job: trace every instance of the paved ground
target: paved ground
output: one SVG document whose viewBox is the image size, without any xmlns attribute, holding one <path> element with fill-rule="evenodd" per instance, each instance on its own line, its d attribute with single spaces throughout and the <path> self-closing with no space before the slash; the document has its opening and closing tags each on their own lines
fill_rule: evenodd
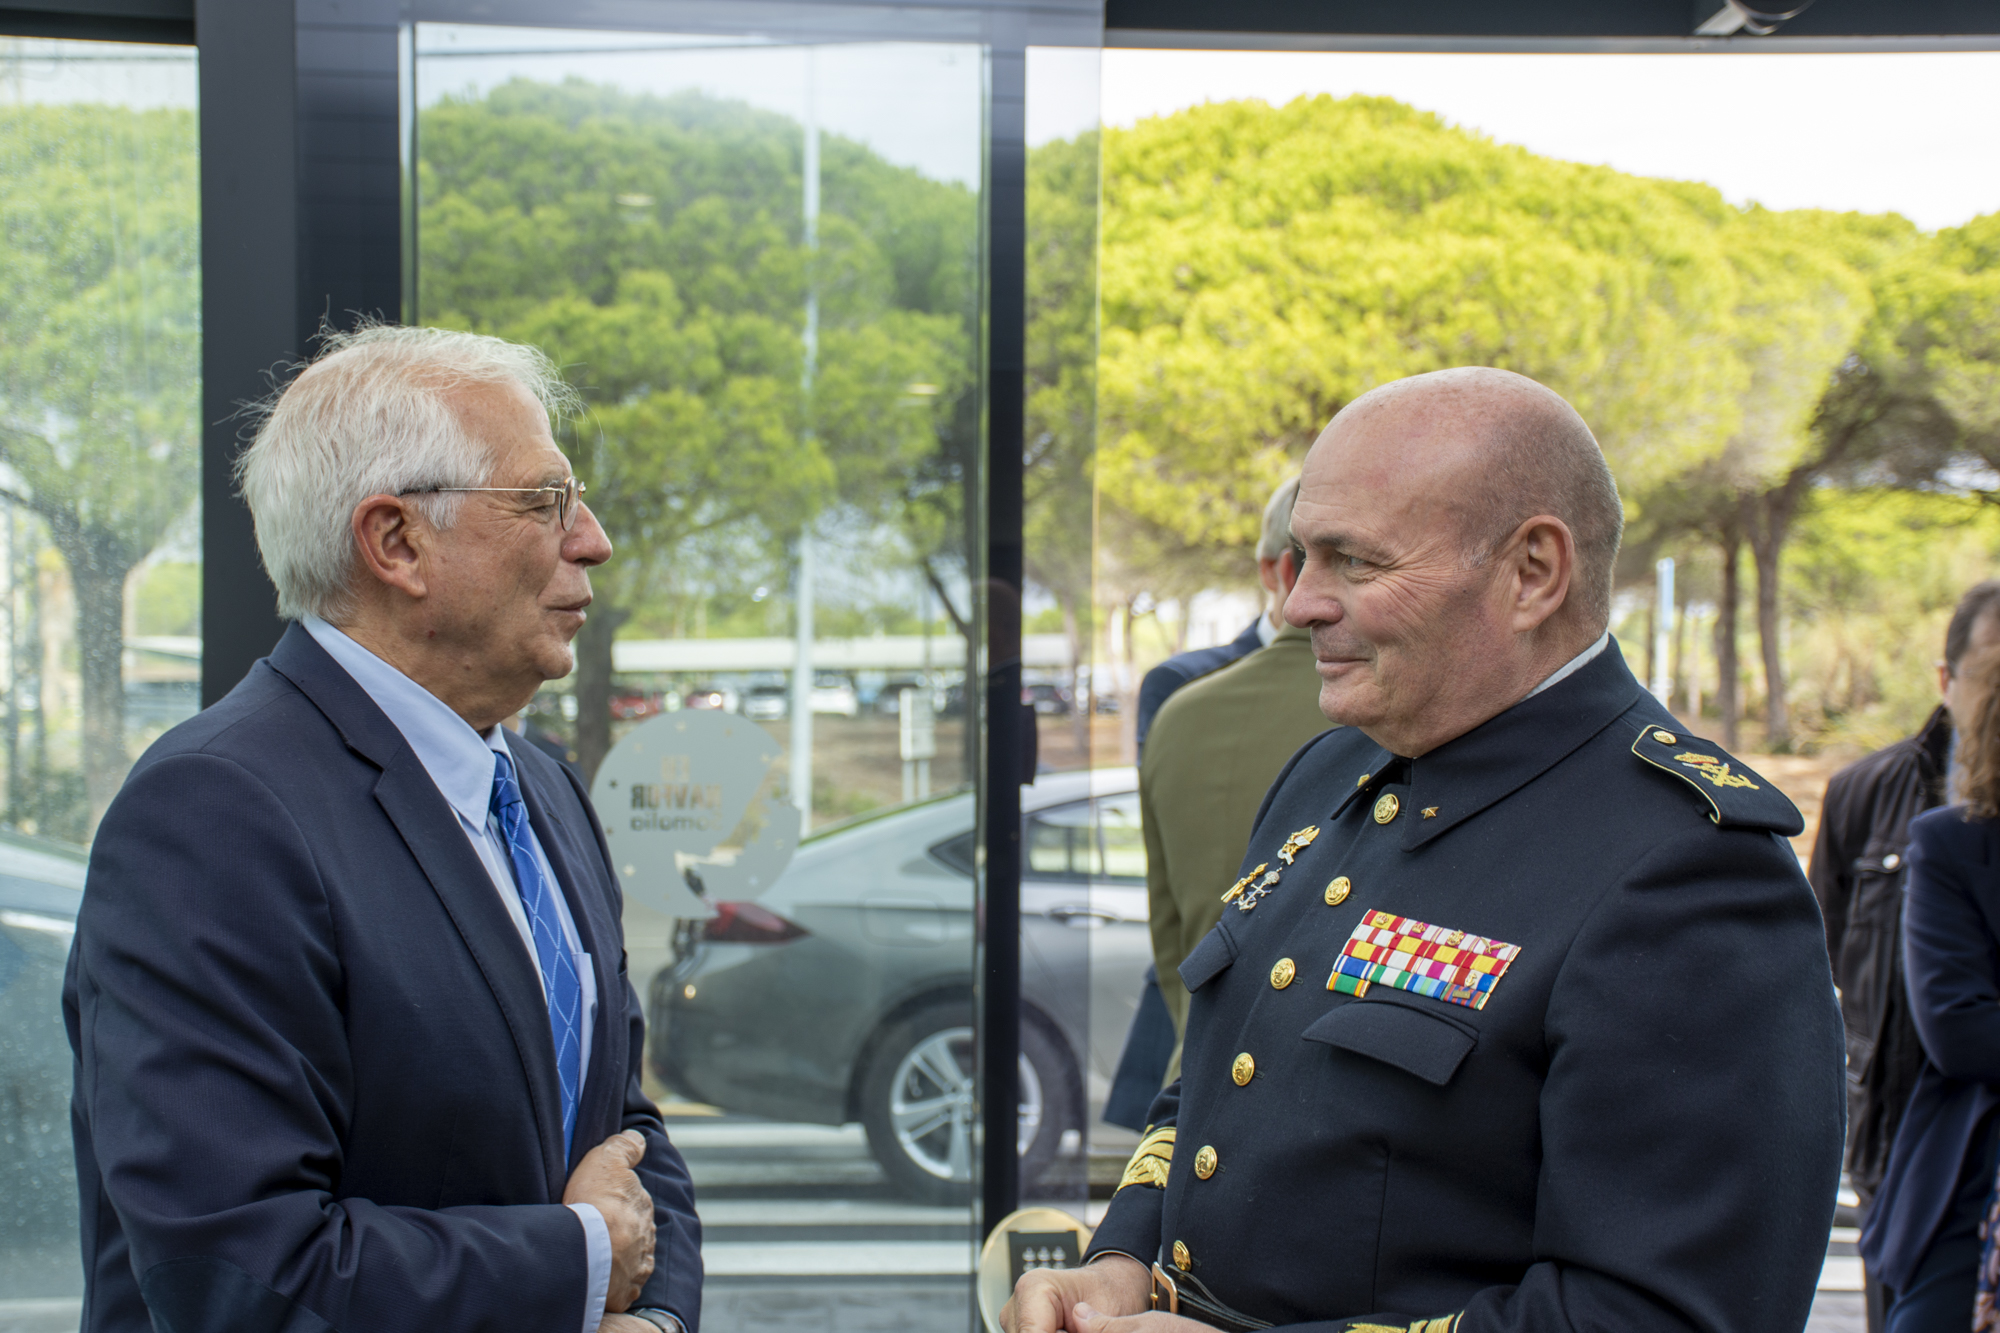
<svg viewBox="0 0 2000 1333">
<path fill-rule="evenodd" d="M 703 1320 L 704 1333 L 953 1333 L 973 1327 L 967 1273 L 973 1252 L 968 1211 L 917 1207 L 897 1200 L 875 1168 L 858 1129 L 779 1125 L 733 1118 L 675 1119 L 673 1132 L 688 1158 L 703 1204 L 709 1277 Z M 1864 1333 L 1861 1303 L 1859 1278 L 1852 1227 L 1842 1226 L 1830 1236 L 1823 1286 L 1805 1333 Z M 1081 1207 L 1089 1221 L 1102 1215 L 1100 1203 Z"/>
</svg>

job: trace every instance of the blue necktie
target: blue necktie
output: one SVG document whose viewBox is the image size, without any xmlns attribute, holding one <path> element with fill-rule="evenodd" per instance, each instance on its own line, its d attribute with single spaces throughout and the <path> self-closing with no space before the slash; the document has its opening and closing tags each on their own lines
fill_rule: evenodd
<svg viewBox="0 0 2000 1333">
<path fill-rule="evenodd" d="M 505 838 L 517 887 L 524 904 L 546 993 L 562 1102 L 562 1124 L 565 1161 L 570 1151 L 580 1090 L 581 985 L 564 935 L 555 899 L 558 888 L 543 874 L 534 852 L 529 822 L 510 755 L 495 750 L 495 770 L 489 807 Z"/>
</svg>

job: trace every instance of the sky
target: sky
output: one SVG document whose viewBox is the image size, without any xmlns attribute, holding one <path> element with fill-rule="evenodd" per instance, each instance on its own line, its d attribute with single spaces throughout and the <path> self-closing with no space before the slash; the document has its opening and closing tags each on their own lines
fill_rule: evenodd
<svg viewBox="0 0 2000 1333">
<path fill-rule="evenodd" d="M 1901 213 L 1927 229 L 1952 226 L 2000 208 L 2000 52 L 1832 54 L 1548 54 L 1338 53 L 1106 50 L 1103 55 L 1100 110 L 1105 125 L 1122 126 L 1204 102 L 1258 97 L 1277 105 L 1302 95 L 1366 93 L 1391 96 L 1497 139 L 1555 158 L 1609 166 L 1631 173 L 1708 182 L 1736 203 Z"/>
<path fill-rule="evenodd" d="M 1069 136 L 1098 122 L 1121 127 L 1203 102 L 1256 97 L 1279 105 L 1299 95 L 1369 93 L 1395 97 L 1460 125 L 1543 154 L 1643 174 L 1709 182 L 1737 203 L 1900 212 L 1930 230 L 2000 209 L 2000 52 L 1605 54 L 1310 53 L 1036 49 L 1029 54 L 1029 142 Z M 485 90 L 510 76 L 583 77 L 662 94 L 693 87 L 795 117 L 806 114 L 808 68 L 819 122 L 933 178 L 977 184 L 983 159 L 982 60 L 975 46 L 873 43 L 816 48 L 671 36 L 424 24 L 419 26 L 418 102 Z M 193 53 L 169 48 L 0 40 L 0 102 L 118 98 L 144 105 L 193 105 Z"/>
</svg>

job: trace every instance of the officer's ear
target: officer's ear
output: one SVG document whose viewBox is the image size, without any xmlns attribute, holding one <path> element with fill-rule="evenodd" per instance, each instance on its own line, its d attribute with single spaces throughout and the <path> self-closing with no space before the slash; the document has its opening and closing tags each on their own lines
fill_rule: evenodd
<svg viewBox="0 0 2000 1333">
<path fill-rule="evenodd" d="M 1305 561 L 1303 547 L 1293 544 L 1282 552 L 1278 560 L 1277 573 L 1280 589 L 1280 601 L 1289 596 L 1297 581 Z"/>
<path fill-rule="evenodd" d="M 1516 633 L 1531 633 L 1556 614 L 1566 603 L 1575 567 L 1576 551 L 1574 536 L 1563 521 L 1551 515 L 1539 515 L 1523 522 L 1496 555 L 1496 578 L 1506 599 L 1505 611 Z"/>
</svg>

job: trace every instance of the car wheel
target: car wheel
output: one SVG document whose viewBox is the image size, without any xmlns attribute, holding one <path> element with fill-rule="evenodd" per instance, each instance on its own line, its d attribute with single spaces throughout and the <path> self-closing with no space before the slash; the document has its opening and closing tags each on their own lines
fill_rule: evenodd
<svg viewBox="0 0 2000 1333">
<path fill-rule="evenodd" d="M 969 1005 L 939 1002 L 893 1024 L 876 1044 L 860 1083 L 862 1119 L 872 1153 L 894 1186 L 905 1195 L 931 1205 L 957 1205 L 969 1201 L 973 1166 L 974 1039 Z M 1055 1042 L 1030 1022 L 1021 1027 L 1020 1084 L 1017 1143 L 1023 1183 L 1033 1183 L 1052 1162 L 1066 1130 L 1080 1127 L 1075 1072 Z"/>
</svg>

